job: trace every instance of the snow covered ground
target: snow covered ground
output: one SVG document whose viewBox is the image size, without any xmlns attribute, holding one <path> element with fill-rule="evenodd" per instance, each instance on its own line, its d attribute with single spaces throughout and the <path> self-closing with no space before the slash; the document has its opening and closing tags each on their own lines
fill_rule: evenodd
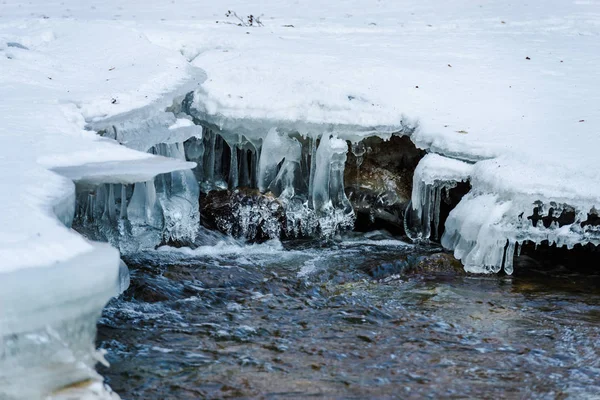
<svg viewBox="0 0 600 400">
<path fill-rule="evenodd" d="M 160 115 L 175 97 L 196 89 L 195 106 L 205 120 L 227 131 L 262 139 L 272 127 L 293 128 L 310 135 L 331 131 L 351 140 L 371 133 L 385 136 L 402 129 L 418 146 L 445 156 L 477 163 L 467 169 L 473 189 L 449 220 L 454 236 L 445 241 L 474 271 L 483 260 L 498 269 L 498 253 L 488 258 L 489 250 L 532 237 L 545 238 L 548 233 L 527 231 L 529 236 L 514 232 L 516 216 L 535 201 L 570 204 L 582 219 L 600 201 L 600 0 L 559 0 L 510 4 L 504 1 L 395 1 L 391 0 L 315 1 L 231 1 L 227 3 L 194 0 L 148 1 L 5 1 L 0 2 L 0 195 L 0 274 L 12 274 L 27 268 L 58 268 L 99 250 L 105 252 L 109 274 L 118 277 L 118 258 L 107 249 L 99 249 L 67 227 L 73 214 L 74 184 L 71 180 L 112 183 L 142 182 L 161 172 L 190 168 L 193 164 L 161 158 L 129 149 L 84 129 L 131 118 Z M 245 19 L 247 15 L 261 16 L 262 27 L 237 26 L 237 18 L 224 16 L 229 9 Z M 566 232 L 558 243 L 596 241 L 589 232 Z M 151 141 L 138 137 L 128 145 L 145 151 Z M 429 163 L 444 176 L 446 162 Z M 11 308 L 8 302 L 0 310 L 0 318 Z M 84 284 L 73 280 L 71 288 Z M 435 170 L 427 176 L 434 181 Z"/>
<path fill-rule="evenodd" d="M 411 139 L 429 150 L 470 161 L 498 157 L 493 166 L 479 169 L 478 181 L 490 191 L 519 191 L 541 196 L 593 203 L 600 195 L 598 160 L 600 97 L 597 63 L 600 53 L 600 1 L 557 1 L 522 5 L 469 1 L 404 3 L 362 0 L 350 2 L 233 2 L 225 7 L 213 2 L 180 1 L 122 2 L 3 2 L 0 12 L 0 37 L 2 100 L 2 168 L 6 168 L 2 203 L 5 207 L 2 247 L 3 268 L 42 264 L 70 257 L 90 247 L 79 238 L 58 227 L 46 210 L 68 192 L 69 183 L 46 169 L 99 162 L 140 159 L 150 157 L 101 141 L 82 129 L 87 122 L 147 106 L 183 86 L 186 90 L 199 87 L 198 103 L 208 117 L 232 130 L 240 124 L 264 137 L 266 125 L 293 123 L 310 131 L 310 124 L 341 124 L 346 135 L 393 131 L 402 124 L 417 128 Z M 229 8 L 244 18 L 247 14 L 262 15 L 263 27 L 239 27 L 233 17 L 224 17 Z M 208 77 L 204 84 L 193 66 L 203 69 Z"/>
</svg>

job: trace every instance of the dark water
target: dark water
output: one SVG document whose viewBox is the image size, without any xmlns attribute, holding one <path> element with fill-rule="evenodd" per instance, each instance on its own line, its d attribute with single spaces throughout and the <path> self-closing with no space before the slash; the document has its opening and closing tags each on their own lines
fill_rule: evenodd
<svg viewBox="0 0 600 400">
<path fill-rule="evenodd" d="M 173 249 L 137 255 L 127 260 L 132 270 L 132 287 L 123 295 L 109 304 L 99 325 L 99 345 L 107 350 L 111 367 L 100 371 L 114 390 L 126 399 L 269 398 L 549 398 L 600 398 L 600 293 L 598 277 L 560 273 L 531 273 L 514 276 L 466 276 L 452 272 L 436 273 L 421 269 L 415 273 L 414 267 L 428 262 L 433 249 L 420 249 L 391 240 L 377 242 L 375 237 L 355 237 L 323 247 L 299 243 L 282 248 L 280 243 L 244 246 L 231 241 L 190 251 Z"/>
</svg>

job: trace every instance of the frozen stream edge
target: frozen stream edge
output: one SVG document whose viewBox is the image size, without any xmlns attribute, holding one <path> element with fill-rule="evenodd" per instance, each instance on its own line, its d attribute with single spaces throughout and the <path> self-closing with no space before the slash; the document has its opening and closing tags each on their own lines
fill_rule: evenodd
<svg viewBox="0 0 600 400">
<path fill-rule="evenodd" d="M 19 89 L 7 97 L 2 109 L 10 123 L 0 127 L 0 143 L 7 151 L 1 165 L 4 177 L 19 176 L 2 182 L 3 224 L 7 230 L 0 235 L 3 242 L 0 252 L 2 282 L 9 282 L 8 277 L 19 277 L 27 287 L 33 287 L 34 272 L 48 267 L 49 271 L 70 267 L 93 254 L 105 262 L 105 292 L 98 296 L 96 305 L 117 293 L 119 264 L 117 252 L 91 243 L 64 227 L 71 224 L 74 205 L 74 186 L 71 179 L 98 183 L 113 179 L 118 184 L 144 181 L 158 173 L 190 168 L 190 164 L 164 165 L 148 175 L 147 165 L 154 164 L 148 154 L 130 151 L 112 141 L 94 140 L 82 135 L 83 119 L 99 115 L 108 122 L 111 116 L 131 112 L 127 117 L 133 119 L 141 113 L 162 113 L 175 96 L 163 89 L 177 86 L 194 75 L 182 56 L 173 60 L 175 52 L 159 48 L 128 28 L 89 23 L 63 22 L 50 28 L 41 24 L 30 28 L 9 27 L 0 44 L 2 62 L 16 66 L 15 71 L 22 67 L 40 65 L 40 69 L 26 69 L 24 82 L 11 68 L 0 81 L 10 87 L 14 78 Z M 515 193 L 513 183 L 519 183 L 519 176 L 535 177 L 535 166 L 500 158 L 481 161 L 468 169 L 472 190 L 449 219 L 449 235 L 443 240 L 448 248 L 465 249 L 458 255 L 467 266 L 480 267 L 482 258 L 493 272 L 502 264 L 501 251 L 489 252 L 490 248 L 503 250 L 507 239 L 514 246 L 522 240 L 553 240 L 559 244 L 598 243 L 598 235 L 592 226 L 573 233 L 573 224 L 544 231 L 516 225 L 518 215 L 537 201 L 554 202 L 561 207 L 552 207 L 552 212 L 569 207 L 575 209 L 577 221 L 584 221 L 597 202 L 597 193 L 590 187 L 582 191 L 572 190 L 562 197 L 554 186 L 546 195 L 526 189 L 521 193 Z M 60 297 L 53 291 L 66 290 L 66 281 L 77 284 L 65 271 L 56 287 L 41 287 L 26 298 L 7 289 L 3 307 L 0 311 L 2 338 L 25 329 L 35 329 L 36 325 L 11 326 L 3 323 L 12 313 L 4 304 L 14 304 L 24 310 L 35 310 L 39 304 L 50 307 L 43 292 L 54 301 Z M 117 87 L 102 90 L 103 102 L 89 99 L 80 93 L 68 95 L 56 89 L 59 72 L 66 72 L 75 83 L 69 87 L 73 91 L 78 86 L 84 87 L 96 75 L 104 77 L 110 67 L 114 69 L 110 77 Z M 168 60 L 165 66 L 138 74 L 143 78 L 135 80 L 132 74 L 116 75 L 129 66 L 128 51 L 133 48 L 150 55 L 138 65 L 154 65 L 154 59 Z M 66 43 L 70 54 L 79 53 L 73 69 L 55 70 L 56 52 L 65 51 L 52 43 Z M 425 147 L 454 157 L 425 136 L 437 134 L 436 129 L 422 129 L 413 140 Z M 512 179 L 496 180 L 494 173 L 499 167 L 512 173 L 505 175 Z M 113 53 L 117 68 L 97 61 Z M 51 100 L 38 103 L 34 113 L 21 112 L 30 109 L 32 98 Z M 157 109 L 143 108 L 157 96 L 161 105 Z M 147 144 L 140 141 L 131 146 L 142 151 Z M 444 183 L 451 185 L 454 179 L 463 179 L 466 175 L 461 173 Z M 199 84 L 196 78 L 190 86 L 182 85 L 186 92 Z M 68 33 L 75 26 L 74 32 L 93 32 L 90 36 Z M 221 109 L 210 110 L 216 118 L 222 118 Z M 187 135 L 186 126 L 178 124 L 178 132 Z M 102 279 L 87 270 L 89 280 Z M 203 91 L 208 101 L 216 93 Z M 47 318 L 64 317 L 49 312 Z M 234 104 L 230 110 L 244 112 Z M 117 49 L 106 44 L 122 43 Z M 61 65 L 73 63 L 68 57 Z M 586 182 L 587 174 L 576 182 Z M 127 87 L 121 91 L 118 86 L 128 83 Z M 426 217 L 435 221 L 435 213 Z M 263 120 L 253 128 L 264 126 Z M 182 139 L 168 136 L 165 140 Z M 119 112 L 109 115 L 112 108 Z M 144 100 L 144 95 L 150 95 L 150 100 Z M 582 129 L 589 124 L 577 124 Z M 464 159 L 473 159 L 462 153 Z"/>
</svg>

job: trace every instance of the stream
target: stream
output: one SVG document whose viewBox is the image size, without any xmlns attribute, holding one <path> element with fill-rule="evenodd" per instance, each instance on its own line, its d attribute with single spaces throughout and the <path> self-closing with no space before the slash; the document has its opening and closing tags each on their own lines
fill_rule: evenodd
<svg viewBox="0 0 600 400">
<path fill-rule="evenodd" d="M 573 273 L 568 271 L 550 272 L 516 266 L 515 275 L 467 275 L 437 248 L 411 245 L 378 232 L 348 235 L 326 243 L 312 241 L 272 242 L 250 245 L 206 231 L 202 246 L 195 249 L 166 247 L 127 257 L 132 283 L 128 291 L 108 304 L 100 321 L 97 343 L 105 352 L 111 368 L 99 367 L 108 384 L 124 399 L 273 398 L 526 398 L 531 399 L 600 398 L 600 277 Z"/>
</svg>

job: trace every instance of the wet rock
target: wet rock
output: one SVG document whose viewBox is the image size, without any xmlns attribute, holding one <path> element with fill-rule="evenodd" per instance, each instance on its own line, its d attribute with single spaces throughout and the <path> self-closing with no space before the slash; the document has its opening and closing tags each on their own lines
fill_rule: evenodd
<svg viewBox="0 0 600 400">
<path fill-rule="evenodd" d="M 355 230 L 362 231 L 368 231 L 378 229 L 385 229 L 395 234 L 404 234 L 403 214 L 411 195 L 413 173 L 420 159 L 424 156 L 425 152 L 416 148 L 408 137 L 392 136 L 388 141 L 375 137 L 368 138 L 356 144 L 351 145 L 352 151 L 348 153 L 344 176 L 346 187 L 346 193 L 352 205 L 357 216 Z"/>
<path fill-rule="evenodd" d="M 171 299 L 168 292 L 158 289 L 158 288 L 143 281 L 140 282 L 134 281 L 126 293 L 127 298 L 135 299 L 149 303 L 153 303 L 167 301 Z"/>
<path fill-rule="evenodd" d="M 394 260 L 389 260 L 381 261 L 365 264 L 362 268 L 365 272 L 375 279 L 386 282 L 393 278 L 398 278 L 410 275 L 433 275 L 437 274 L 458 275 L 467 275 L 460 261 L 455 258 L 452 254 L 443 252 L 418 257 L 409 255 L 407 257 Z"/>
<path fill-rule="evenodd" d="M 217 230 L 237 238 L 244 238 L 252 241 L 261 242 L 271 239 L 280 237 L 285 223 L 285 215 L 283 207 L 271 193 L 261 194 L 257 189 L 239 188 L 233 191 L 225 190 L 214 190 L 201 196 L 201 222 L 206 228 Z"/>
<path fill-rule="evenodd" d="M 460 261 L 458 260 L 450 253 L 443 252 L 421 257 L 414 267 L 410 269 L 410 273 L 417 274 L 426 274 L 430 273 L 439 274 L 439 273 L 457 275 L 466 275 L 464 268 Z"/>
</svg>

